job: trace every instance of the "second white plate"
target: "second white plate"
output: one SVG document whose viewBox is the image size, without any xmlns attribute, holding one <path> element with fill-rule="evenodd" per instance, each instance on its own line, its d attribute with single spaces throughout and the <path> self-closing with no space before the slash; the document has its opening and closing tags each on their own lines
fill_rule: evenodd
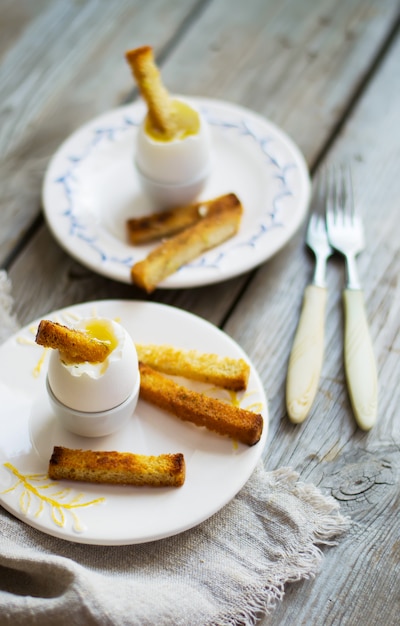
<svg viewBox="0 0 400 626">
<path fill-rule="evenodd" d="M 235 237 L 186 265 L 158 286 L 162 288 L 186 288 L 219 282 L 248 271 L 268 259 L 287 243 L 299 227 L 307 211 L 310 195 L 310 179 L 304 158 L 290 138 L 271 122 L 247 109 L 217 100 L 190 98 L 192 102 L 201 110 L 211 127 L 213 146 L 213 171 L 199 199 L 207 199 L 231 192 L 236 193 L 245 208 L 239 233 Z M 46 219 L 53 234 L 61 246 L 72 256 L 95 272 L 119 281 L 130 283 L 130 265 L 145 257 L 153 246 L 134 247 L 127 242 L 125 223 L 128 218 L 146 214 L 152 210 L 148 200 L 142 193 L 133 163 L 135 135 L 146 110 L 141 100 L 133 104 L 113 110 L 93 120 L 75 132 L 59 149 L 50 162 L 43 185 L 43 204 Z"/>
</svg>

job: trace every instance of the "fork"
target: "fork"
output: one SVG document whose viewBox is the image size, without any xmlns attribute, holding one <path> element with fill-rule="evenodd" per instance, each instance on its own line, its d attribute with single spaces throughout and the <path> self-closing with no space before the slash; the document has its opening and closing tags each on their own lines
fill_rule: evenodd
<svg viewBox="0 0 400 626">
<path fill-rule="evenodd" d="M 367 431 L 376 423 L 378 386 L 375 359 L 368 325 L 363 292 L 357 273 L 356 256 L 365 248 L 362 220 L 355 210 L 351 172 L 348 167 L 331 171 L 327 201 L 326 221 L 329 241 L 334 249 L 344 255 L 346 262 L 346 287 L 343 293 L 345 326 L 344 333 L 344 362 L 348 389 L 355 418 L 360 428 Z"/>
<path fill-rule="evenodd" d="M 314 252 L 316 263 L 312 283 L 305 288 L 301 313 L 289 360 L 286 387 L 286 402 L 289 419 L 294 423 L 301 423 L 308 415 L 314 400 L 317 390 L 323 361 L 324 347 L 325 312 L 327 296 L 327 292 L 325 276 L 327 260 L 333 251 L 328 241 L 325 219 L 325 195 L 326 179 L 325 175 L 320 175 L 317 182 L 316 189 L 312 202 L 310 218 L 306 238 L 307 245 Z"/>
</svg>

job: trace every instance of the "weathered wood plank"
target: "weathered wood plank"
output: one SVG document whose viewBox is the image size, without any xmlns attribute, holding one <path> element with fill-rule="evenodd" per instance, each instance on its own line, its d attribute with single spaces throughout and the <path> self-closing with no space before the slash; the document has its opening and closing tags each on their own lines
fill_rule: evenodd
<svg viewBox="0 0 400 626">
<path fill-rule="evenodd" d="M 282 127 L 297 143 L 311 165 L 317 157 L 323 138 L 327 137 L 341 116 L 353 94 L 363 80 L 379 48 L 385 40 L 399 13 L 398 2 L 390 0 L 380 1 L 347 2 L 334 0 L 271 1 L 255 0 L 244 2 L 232 0 L 228 16 L 225 3 L 213 2 L 196 24 L 196 32 L 189 38 L 185 38 L 176 48 L 163 69 L 165 80 L 172 91 L 180 92 L 183 84 L 186 94 L 203 95 L 239 103 L 264 115 Z"/>
<path fill-rule="evenodd" d="M 151 42 L 157 52 L 174 38 L 182 23 L 201 2 L 197 0 L 169 2 L 169 0 L 158 0 L 148 3 L 126 0 L 111 0 L 107 3 L 91 0 L 75 3 L 68 0 L 55 0 L 48 7 L 37 15 L 22 32 L 10 49 L 0 69 L 0 92 L 2 96 L 2 106 L 0 110 L 0 183 L 2 190 L 0 205 L 2 224 L 0 232 L 0 264 L 9 255 L 15 244 L 39 212 L 42 180 L 49 159 L 64 139 L 77 128 L 92 117 L 118 105 L 134 88 L 133 80 L 123 56 L 127 48 Z"/>
<path fill-rule="evenodd" d="M 302 426 L 293 426 L 287 419 L 284 400 L 287 363 L 298 317 L 304 286 L 311 276 L 312 263 L 301 241 L 297 240 L 260 271 L 226 325 L 226 329 L 249 353 L 257 364 L 270 399 L 271 425 L 265 465 L 270 468 L 287 465 L 295 467 L 306 481 L 313 482 L 339 500 L 343 513 L 351 516 L 353 523 L 351 531 L 333 551 L 327 551 L 323 569 L 316 579 L 291 586 L 283 603 L 273 615 L 261 621 L 266 625 L 316 624 L 320 625 L 347 624 L 397 624 L 400 607 L 398 591 L 399 556 L 400 444 L 398 422 L 400 363 L 399 359 L 400 253 L 397 230 L 400 183 L 398 175 L 399 160 L 397 136 L 393 131 L 400 123 L 400 95 L 396 78 L 400 72 L 400 40 L 396 41 L 385 63 L 351 117 L 329 156 L 329 162 L 349 161 L 353 164 L 355 195 L 365 223 L 367 247 L 358 259 L 379 373 L 380 387 L 378 424 L 368 434 L 357 430 L 351 411 L 344 378 L 342 346 L 343 324 L 341 293 L 344 280 L 343 261 L 339 258 L 328 264 L 329 301 L 327 315 L 326 356 L 318 395 L 310 417 Z"/>
<path fill-rule="evenodd" d="M 104 299 L 160 300 L 157 292 L 150 297 L 134 286 L 118 283 L 95 274 L 70 258 L 56 243 L 47 228 L 43 228 L 35 235 L 26 251 L 22 253 L 10 271 L 15 299 L 15 311 L 21 323 L 26 323 L 51 311 L 74 303 Z M 227 306 L 240 289 L 242 279 L 238 278 L 224 283 L 191 290 L 180 290 L 176 296 L 180 308 L 197 313 L 218 326 L 226 314 Z M 196 297 L 198 305 L 193 304 Z"/>
<path fill-rule="evenodd" d="M 15 42 L 29 25 L 32 19 L 36 19 L 40 12 L 48 6 L 51 0 L 35 0 L 34 4 L 31 0 L 18 0 L 18 3 L 13 0 L 2 0 L 1 7 L 0 34 L 0 60 L 10 50 Z"/>
</svg>

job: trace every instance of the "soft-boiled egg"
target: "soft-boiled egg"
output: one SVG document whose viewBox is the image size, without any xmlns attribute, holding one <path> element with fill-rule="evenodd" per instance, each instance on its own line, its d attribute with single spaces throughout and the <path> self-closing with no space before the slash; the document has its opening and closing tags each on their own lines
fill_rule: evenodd
<svg viewBox="0 0 400 626">
<path fill-rule="evenodd" d="M 147 115 L 137 132 L 135 162 L 140 181 L 146 194 L 148 194 L 159 208 L 188 203 L 194 199 L 201 191 L 210 172 L 211 164 L 211 142 L 208 124 L 201 114 L 190 104 L 181 99 L 176 98 L 172 100 L 172 105 L 176 122 L 173 133 L 169 135 L 159 133 L 151 124 L 150 119 Z"/>
<path fill-rule="evenodd" d="M 108 357 L 101 363 L 82 362 L 78 363 L 65 363 L 58 350 L 53 350 L 50 357 L 47 378 L 47 386 L 51 405 L 54 411 L 68 430 L 86 436 L 101 436 L 115 431 L 133 414 L 139 394 L 140 382 L 137 353 L 133 340 L 124 328 L 116 322 L 109 319 L 92 318 L 81 320 L 75 328 L 105 343 L 109 348 Z"/>
</svg>

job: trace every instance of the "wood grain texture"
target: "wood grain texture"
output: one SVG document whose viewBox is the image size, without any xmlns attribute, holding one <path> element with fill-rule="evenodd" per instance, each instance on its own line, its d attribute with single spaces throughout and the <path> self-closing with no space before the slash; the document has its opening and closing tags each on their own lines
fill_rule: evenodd
<svg viewBox="0 0 400 626">
<path fill-rule="evenodd" d="M 0 60 L 13 47 L 21 36 L 25 29 L 30 23 L 34 19 L 50 4 L 51 0 L 36 0 L 33 2 L 30 0 L 18 0 L 18 3 L 13 0 L 2 0 L 1 5 L 1 12 L 2 18 L 0 21 Z"/>
<path fill-rule="evenodd" d="M 325 162 L 350 161 L 353 168 L 355 195 L 364 219 L 367 247 L 357 260 L 379 374 L 379 412 L 377 425 L 368 433 L 361 432 L 354 421 L 345 382 L 343 362 L 343 310 L 344 262 L 336 257 L 328 263 L 328 293 L 324 360 L 319 390 L 310 415 L 302 425 L 292 425 L 286 416 L 285 385 L 287 366 L 304 291 L 312 276 L 313 260 L 304 247 L 305 225 L 282 251 L 256 271 L 218 285 L 194 289 L 154 292 L 150 299 L 133 286 L 120 284 L 92 273 L 62 251 L 44 225 L 32 235 L 9 267 L 18 316 L 22 324 L 59 307 L 102 298 L 149 299 L 178 306 L 222 326 L 248 353 L 260 373 L 270 403 L 270 431 L 264 458 L 268 469 L 291 465 L 305 482 L 313 482 L 340 502 L 341 511 L 353 519 L 351 530 L 334 548 L 326 549 L 322 568 L 316 579 L 288 585 L 283 603 L 270 615 L 259 619 L 263 626 L 397 625 L 400 608 L 398 589 L 400 554 L 399 534 L 400 476 L 399 408 L 400 352 L 400 250 L 398 242 L 398 200 L 400 196 L 398 129 L 400 125 L 400 42 L 396 38 L 379 65 L 374 64 L 398 16 L 398 0 L 322 0 L 318 4 L 311 0 L 256 0 L 224 2 L 108 2 L 102 17 L 94 0 L 83 1 L 80 13 L 73 4 L 57 0 L 49 6 L 44 2 L 11 42 L 0 84 L 8 84 L 0 146 L 8 153 L 1 170 L 6 192 L 0 202 L 2 226 L 0 233 L 0 260 L 11 252 L 39 210 L 41 181 L 48 159 L 61 141 L 84 121 L 124 100 L 133 85 L 121 57 L 126 45 L 155 41 L 157 50 L 167 50 L 162 63 L 163 76 L 170 90 L 231 100 L 264 113 L 293 136 L 312 168 L 328 146 Z M 353 101 L 369 72 L 373 73 L 358 102 Z M 42 82 L 34 67 L 46 68 L 49 78 Z M 36 37 L 50 24 L 55 31 L 48 37 Z M 19 59 L 12 79 L 10 59 Z M 38 60 L 47 47 L 43 64 Z M 32 45 L 32 62 L 27 58 Z"/>
<path fill-rule="evenodd" d="M 380 389 L 378 423 L 367 435 L 356 427 L 346 387 L 343 360 L 343 315 L 341 293 L 344 283 L 344 264 L 341 258 L 334 259 L 328 266 L 329 298 L 328 302 L 326 352 L 319 392 L 309 419 L 300 427 L 292 426 L 286 417 L 284 404 L 285 364 L 288 360 L 303 288 L 301 267 L 308 268 L 307 254 L 300 242 L 294 243 L 261 270 L 229 320 L 226 329 L 252 356 L 260 372 L 270 401 L 271 418 L 269 443 L 265 456 L 267 468 L 289 465 L 297 469 L 304 480 L 313 482 L 340 502 L 342 512 L 353 519 L 351 531 L 333 551 L 327 551 L 322 570 L 315 581 L 299 583 L 288 588 L 286 599 L 274 614 L 260 621 L 265 626 L 300 624 L 390 624 L 397 625 L 400 606 L 398 590 L 399 565 L 400 433 L 398 423 L 400 364 L 399 358 L 400 262 L 397 227 L 400 182 L 396 172 L 398 168 L 397 138 L 392 131 L 399 123 L 400 95 L 393 77 L 400 73 L 400 45 L 397 41 L 333 148 L 328 160 L 333 163 L 348 158 L 353 165 L 357 201 L 365 223 L 367 247 L 358 260 L 361 279 L 365 289 L 367 310 L 378 367 Z"/>
<path fill-rule="evenodd" d="M 235 102 L 257 111 L 282 127 L 297 143 L 311 166 L 317 156 L 324 138 L 331 132 L 367 73 L 379 47 L 383 44 L 399 10 L 398 2 L 368 0 L 361 2 L 348 2 L 333 0 L 272 1 L 254 0 L 247 2 L 233 0 L 229 5 L 229 16 L 224 2 L 213 2 L 196 23 L 196 32 L 191 38 L 184 38 L 174 51 L 163 70 L 165 82 L 172 91 L 180 92 L 184 84 L 186 94 L 209 96 Z M 200 58 L 202 66 L 195 70 Z"/>
<path fill-rule="evenodd" d="M 0 232 L 0 263 L 4 261 L 40 210 L 42 181 L 49 159 L 62 142 L 76 129 L 91 118 L 120 104 L 135 89 L 132 76 L 124 58 L 125 49 L 144 43 L 153 43 L 157 53 L 178 33 L 181 24 L 198 5 L 199 0 L 169 2 L 164 0 L 143 3 L 139 0 L 81 1 L 55 0 L 46 7 L 33 16 L 17 38 L 13 38 L 0 70 L 0 91 L 2 98 L 0 113 L 0 183 L 2 190 L 0 205 L 2 224 Z"/>
</svg>

